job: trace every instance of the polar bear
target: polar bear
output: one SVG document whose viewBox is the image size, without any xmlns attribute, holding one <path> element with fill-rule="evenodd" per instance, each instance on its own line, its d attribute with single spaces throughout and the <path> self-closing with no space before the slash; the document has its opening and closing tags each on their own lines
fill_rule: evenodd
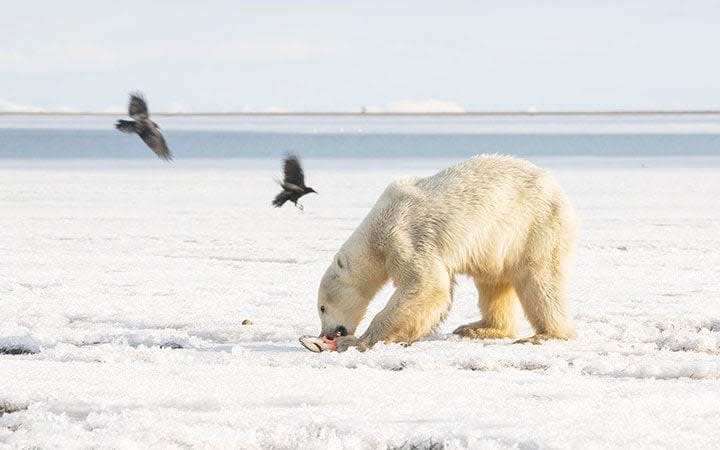
<svg viewBox="0 0 720 450">
<path fill-rule="evenodd" d="M 466 274 L 473 279 L 478 291 L 481 320 L 460 326 L 453 333 L 473 339 L 515 338 L 518 331 L 516 304 L 518 300 L 536 335 L 520 342 L 538 342 L 547 339 L 568 339 L 575 336 L 566 293 L 566 272 L 576 235 L 576 217 L 565 193 L 551 175 L 527 161 L 503 155 L 481 155 L 448 168 L 430 177 L 401 179 L 389 185 L 366 217 L 341 248 L 321 279 L 317 302 L 323 336 L 335 339 L 339 352 L 355 345 L 362 351 L 379 342 L 411 343 L 426 336 L 443 321 L 451 305 L 455 275 Z M 396 289 L 385 307 L 374 317 L 365 333 L 356 338 L 356 329 L 376 293 L 390 279 Z"/>
</svg>

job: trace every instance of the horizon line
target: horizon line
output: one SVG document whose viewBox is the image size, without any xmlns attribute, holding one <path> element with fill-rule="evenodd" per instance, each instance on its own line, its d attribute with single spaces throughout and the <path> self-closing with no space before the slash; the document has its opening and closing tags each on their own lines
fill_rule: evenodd
<svg viewBox="0 0 720 450">
<path fill-rule="evenodd" d="M 380 117 L 387 116 L 485 116 L 489 117 L 514 116 L 616 116 L 641 115 L 720 115 L 720 109 L 680 110 L 639 110 L 560 110 L 538 111 L 509 110 L 489 111 L 441 112 L 362 112 L 340 111 L 302 111 L 268 112 L 153 112 L 152 116 L 180 117 L 207 116 L 265 116 L 269 117 L 298 116 L 334 116 L 357 117 L 376 116 Z M 69 111 L 0 111 L 0 116 L 116 116 L 125 112 Z"/>
</svg>

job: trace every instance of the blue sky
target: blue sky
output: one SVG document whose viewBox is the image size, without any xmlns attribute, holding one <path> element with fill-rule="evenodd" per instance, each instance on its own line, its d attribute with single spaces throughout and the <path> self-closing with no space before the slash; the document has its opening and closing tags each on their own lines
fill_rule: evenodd
<svg viewBox="0 0 720 450">
<path fill-rule="evenodd" d="M 0 110 L 22 109 L 112 111 L 124 109 L 128 91 L 138 89 L 146 93 L 153 111 L 358 111 L 363 107 L 376 111 L 459 110 L 688 109 L 720 108 L 720 2 L 700 1 L 455 1 L 311 1 L 205 2 L 124 0 L 120 2 L 80 1 L 43 1 L 7 2 L 0 18 Z"/>
</svg>

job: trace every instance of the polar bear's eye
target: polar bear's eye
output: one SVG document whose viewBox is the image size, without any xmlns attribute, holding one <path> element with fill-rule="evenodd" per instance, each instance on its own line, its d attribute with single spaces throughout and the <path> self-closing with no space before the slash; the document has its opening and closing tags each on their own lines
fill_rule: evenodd
<svg viewBox="0 0 720 450">
<path fill-rule="evenodd" d="M 323 305 L 321 306 L 320 307 L 320 311 L 321 313 L 325 313 L 325 306 Z"/>
</svg>

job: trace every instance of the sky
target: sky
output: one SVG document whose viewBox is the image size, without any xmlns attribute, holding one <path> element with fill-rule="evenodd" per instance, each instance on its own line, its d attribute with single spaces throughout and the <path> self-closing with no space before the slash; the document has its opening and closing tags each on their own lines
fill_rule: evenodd
<svg viewBox="0 0 720 450">
<path fill-rule="evenodd" d="M 140 90 L 147 96 L 151 111 L 182 112 L 380 111 L 434 111 L 692 109 L 720 109 L 720 1 L 542 1 L 528 0 L 490 1 L 265 1 L 249 2 L 227 1 L 35 1 L 4 3 L 0 24 L 0 111 L 123 111 L 130 91 Z"/>
</svg>

